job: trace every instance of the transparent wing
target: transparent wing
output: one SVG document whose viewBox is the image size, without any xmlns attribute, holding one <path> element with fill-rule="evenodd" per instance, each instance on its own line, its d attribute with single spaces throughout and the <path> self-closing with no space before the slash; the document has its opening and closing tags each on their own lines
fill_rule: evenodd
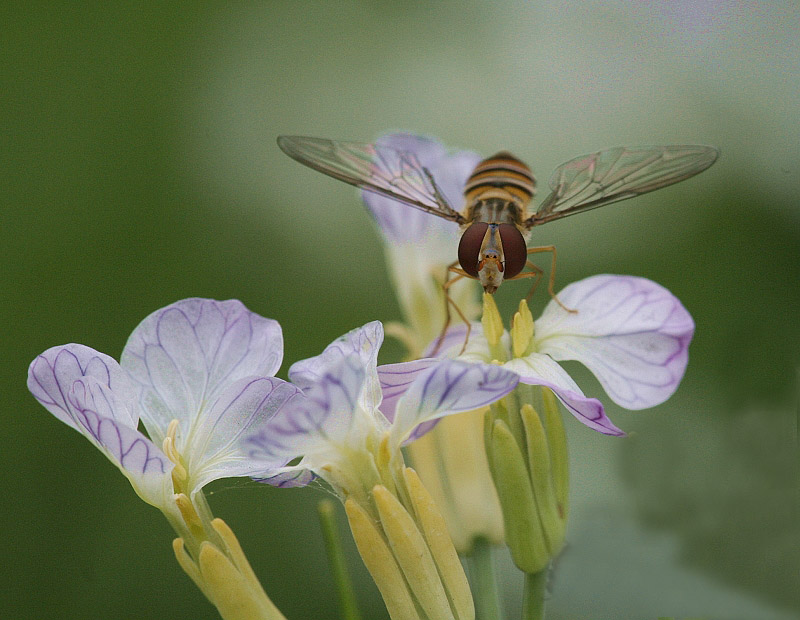
<svg viewBox="0 0 800 620">
<path fill-rule="evenodd" d="M 635 148 L 619 147 L 579 157 L 563 164 L 554 171 L 549 184 L 552 190 L 536 211 L 525 223 L 528 228 L 577 213 L 659 189 L 698 174 L 713 164 L 719 153 L 714 147 L 695 145 L 673 145 Z"/>
<path fill-rule="evenodd" d="M 365 190 L 388 196 L 429 213 L 461 224 L 464 218 L 447 203 L 431 175 L 420 163 L 415 154 L 369 144 L 342 142 L 318 138 L 295 136 L 278 136 L 278 145 L 286 154 L 303 164 L 330 176 Z"/>
</svg>

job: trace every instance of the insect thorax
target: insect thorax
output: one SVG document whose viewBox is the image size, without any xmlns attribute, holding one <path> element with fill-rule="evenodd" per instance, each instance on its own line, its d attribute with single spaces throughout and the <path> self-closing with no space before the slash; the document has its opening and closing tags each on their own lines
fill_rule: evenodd
<svg viewBox="0 0 800 620">
<path fill-rule="evenodd" d="M 482 196 L 467 203 L 464 213 L 467 225 L 477 222 L 484 222 L 492 224 L 510 224 L 516 227 L 523 235 L 527 239 L 531 233 L 521 224 L 526 215 L 525 205 L 514 199 L 505 192 L 495 190 L 488 192 L 484 192 Z M 506 195 L 491 195 L 487 197 L 486 194 L 497 194 L 502 193 Z"/>
</svg>

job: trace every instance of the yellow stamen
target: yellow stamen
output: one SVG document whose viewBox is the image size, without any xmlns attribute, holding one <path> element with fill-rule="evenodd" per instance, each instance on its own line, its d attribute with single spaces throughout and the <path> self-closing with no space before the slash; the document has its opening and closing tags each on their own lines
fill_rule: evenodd
<svg viewBox="0 0 800 620">
<path fill-rule="evenodd" d="M 162 448 L 165 454 L 175 465 L 172 472 L 173 485 L 176 491 L 182 490 L 185 483 L 188 478 L 188 473 L 183 464 L 180 454 L 177 449 L 176 444 L 176 437 L 179 421 L 174 419 L 169 424 L 166 435 L 162 443 Z"/>
<path fill-rule="evenodd" d="M 173 540 L 173 549 L 176 559 L 183 570 L 188 575 L 209 601 L 213 603 L 212 595 L 208 591 L 198 568 L 185 549 L 184 540 L 180 537 Z"/>
<path fill-rule="evenodd" d="M 187 494 L 181 493 L 174 496 L 175 502 L 182 516 L 184 521 L 192 534 L 199 539 L 205 539 L 205 535 L 202 522 Z"/>
<path fill-rule="evenodd" d="M 512 350 L 514 357 L 518 358 L 528 355 L 532 350 L 534 330 L 534 323 L 526 301 L 523 298 L 520 303 L 518 312 L 513 317 L 511 330 Z"/>
<path fill-rule="evenodd" d="M 487 338 L 490 347 L 496 347 L 500 342 L 503 332 L 503 327 L 502 320 L 495 302 L 493 296 L 484 292 L 483 301 L 483 315 L 481 320 L 485 337 Z"/>
</svg>

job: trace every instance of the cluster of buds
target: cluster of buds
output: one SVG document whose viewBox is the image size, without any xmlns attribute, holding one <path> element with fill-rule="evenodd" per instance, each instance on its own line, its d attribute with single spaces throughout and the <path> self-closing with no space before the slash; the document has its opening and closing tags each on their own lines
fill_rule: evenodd
<svg viewBox="0 0 800 620">
<path fill-rule="evenodd" d="M 473 601 L 469 585 L 455 549 L 450 539 L 444 519 L 414 470 L 403 466 L 400 477 L 393 481 L 393 490 L 382 484 L 373 486 L 367 502 L 352 496 L 345 501 L 345 508 L 352 533 L 361 556 L 381 593 L 391 618 L 409 620 L 432 618 L 447 620 L 472 620 L 475 616 Z"/>
<path fill-rule="evenodd" d="M 568 471 L 566 437 L 555 397 L 548 387 L 520 384 L 513 392 L 491 406 L 485 415 L 485 447 L 491 473 L 498 494 L 503 516 L 506 543 L 517 566 L 526 573 L 536 573 L 544 569 L 563 547 L 566 528 L 568 499 Z M 512 320 L 511 333 L 511 352 L 516 358 L 530 354 L 535 325 L 524 299 Z M 505 354 L 499 343 L 503 332 L 502 322 L 493 299 L 487 294 L 484 305 L 483 327 L 491 350 L 500 357 Z"/>
</svg>

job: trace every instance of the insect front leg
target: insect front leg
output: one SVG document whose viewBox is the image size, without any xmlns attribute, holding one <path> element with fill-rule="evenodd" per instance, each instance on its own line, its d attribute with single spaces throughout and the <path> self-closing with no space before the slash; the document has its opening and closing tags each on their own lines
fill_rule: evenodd
<svg viewBox="0 0 800 620">
<path fill-rule="evenodd" d="M 458 315 L 466 325 L 466 336 L 459 355 L 463 353 L 469 338 L 471 330 L 471 324 L 458 306 L 449 294 L 449 290 L 452 285 L 466 277 L 472 279 L 476 279 L 467 273 L 462 269 L 458 267 L 458 261 L 455 261 L 447 267 L 447 273 L 445 281 L 442 286 L 445 298 L 445 321 L 441 332 L 432 351 L 431 356 L 435 356 L 438 352 L 442 344 L 451 320 L 450 307 L 451 303 Z M 456 274 L 456 277 L 450 278 L 450 274 Z"/>
<path fill-rule="evenodd" d="M 550 273 L 548 281 L 548 291 L 552 299 L 556 301 L 561 308 L 570 313 L 577 313 L 577 310 L 569 308 L 562 303 L 557 296 L 554 290 L 556 259 L 556 249 L 554 245 L 548 246 L 538 246 L 527 250 L 528 255 L 536 253 L 548 252 L 552 252 L 552 259 Z M 526 299 L 529 301 L 543 274 L 543 270 L 529 261 L 526 261 L 526 265 L 533 271 L 519 274 L 511 279 L 530 278 L 532 277 L 536 279 Z"/>
</svg>

